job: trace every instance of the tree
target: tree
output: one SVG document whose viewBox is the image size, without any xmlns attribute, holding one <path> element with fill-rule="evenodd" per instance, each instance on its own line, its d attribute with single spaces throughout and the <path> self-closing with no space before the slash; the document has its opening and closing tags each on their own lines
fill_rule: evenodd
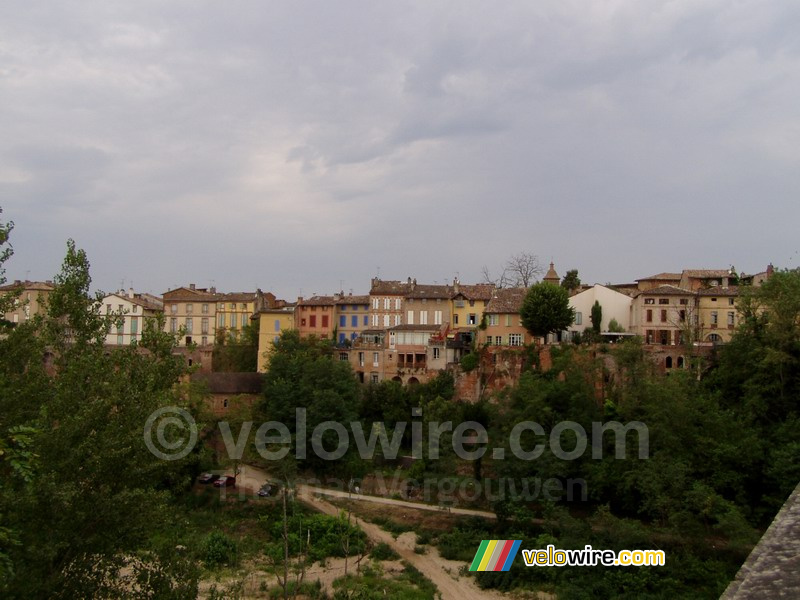
<svg viewBox="0 0 800 600">
<path fill-rule="evenodd" d="M 561 286 L 570 291 L 575 290 L 579 288 L 581 284 L 577 269 L 572 269 L 567 271 L 562 280 Z"/>
<path fill-rule="evenodd" d="M 592 307 L 591 312 L 591 320 L 593 332 L 599 335 L 601 331 L 602 317 L 602 307 L 597 299 Z"/>
<path fill-rule="evenodd" d="M 248 324 L 243 327 L 238 335 L 233 331 L 226 334 L 223 330 L 216 336 L 213 352 L 213 371 L 218 372 L 256 372 L 258 356 L 258 324 Z"/>
<path fill-rule="evenodd" d="M 494 284 L 497 288 L 516 287 L 529 287 L 535 282 L 537 277 L 544 271 L 536 255 L 528 252 L 521 252 L 508 258 L 499 277 L 493 277 L 486 265 L 482 269 L 482 273 L 484 282 Z"/>
<path fill-rule="evenodd" d="M 575 310 L 570 306 L 567 290 L 559 286 L 545 282 L 541 282 L 531 286 L 523 301 L 520 313 L 523 326 L 534 336 L 546 338 L 547 334 L 565 330 L 574 322 Z"/>
<path fill-rule="evenodd" d="M 609 323 L 608 328 L 609 332 L 616 333 L 624 333 L 625 331 L 624 327 L 613 317 Z"/>
<path fill-rule="evenodd" d="M 127 598 L 133 585 L 148 597 L 193 598 L 197 592 L 197 575 L 191 563 L 171 549 L 140 555 L 151 533 L 172 517 L 168 502 L 172 491 L 187 486 L 192 455 L 166 461 L 152 453 L 142 439 L 146 420 L 157 410 L 173 407 L 189 407 L 177 384 L 184 371 L 183 362 L 171 355 L 176 341 L 155 323 L 145 328 L 140 345 L 108 352 L 103 343 L 115 317 L 99 314 L 97 298 L 89 293 L 91 281 L 87 256 L 70 241 L 63 267 L 48 301 L 48 312 L 16 327 L 0 343 L 0 413 L 3 417 L 1 438 L 21 426 L 31 425 L 47 435 L 33 435 L 24 446 L 35 455 L 30 477 L 3 478 L 0 494 L 0 516 L 19 541 L 7 550 L 15 570 L 0 582 L 0 593 L 5 597 L 47 598 L 54 597 Z M 168 443 L 191 437 L 172 426 L 165 426 L 162 436 Z M 47 352 L 53 355 L 54 370 L 47 370 L 42 359 Z M 128 575 L 119 575 L 125 566 Z"/>
</svg>

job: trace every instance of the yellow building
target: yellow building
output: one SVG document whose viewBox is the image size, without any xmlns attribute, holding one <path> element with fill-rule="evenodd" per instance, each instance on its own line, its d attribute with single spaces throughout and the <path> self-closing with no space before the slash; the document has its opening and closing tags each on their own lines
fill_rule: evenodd
<svg viewBox="0 0 800 600">
<path fill-rule="evenodd" d="M 23 323 L 46 310 L 47 299 L 54 288 L 52 282 L 18 281 L 0 287 L 0 296 L 19 291 L 19 295 L 15 301 L 13 310 L 5 313 L 4 318 L 9 322 L 13 324 Z"/>
<path fill-rule="evenodd" d="M 456 329 L 467 330 L 475 329 L 481 322 L 484 313 L 494 291 L 494 285 L 488 284 L 464 285 L 455 280 L 453 286 L 453 292 L 451 302 L 452 327 Z"/>
<path fill-rule="evenodd" d="M 263 307 L 254 318 L 258 319 L 259 332 L 258 341 L 258 372 L 263 373 L 268 369 L 269 357 L 275 343 L 284 331 L 296 329 L 295 320 L 295 305 L 287 305 L 277 307 Z"/>
<path fill-rule="evenodd" d="M 506 288 L 495 290 L 492 298 L 486 308 L 485 328 L 479 328 L 477 335 L 477 342 L 479 346 L 500 346 L 521 347 L 533 343 L 535 340 L 522 324 L 520 315 L 520 311 L 528 289 L 524 288 Z"/>
<path fill-rule="evenodd" d="M 261 306 L 270 306 L 274 304 L 275 298 L 271 293 L 264 294 L 260 289 L 255 292 L 245 292 L 221 294 L 217 294 L 216 315 L 216 336 L 228 333 L 238 337 L 244 327 L 250 324 L 252 318 L 258 311 Z"/>
<path fill-rule="evenodd" d="M 730 341 L 734 331 L 738 325 L 740 317 L 736 305 L 736 301 L 739 295 L 739 286 L 716 286 L 699 290 L 697 297 L 697 309 L 699 320 L 699 330 L 702 335 L 702 342 L 722 343 Z"/>
</svg>

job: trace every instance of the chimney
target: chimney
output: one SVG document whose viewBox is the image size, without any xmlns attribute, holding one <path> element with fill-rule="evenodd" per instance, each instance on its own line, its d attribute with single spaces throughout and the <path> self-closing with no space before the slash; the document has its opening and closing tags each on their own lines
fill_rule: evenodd
<svg viewBox="0 0 800 600">
<path fill-rule="evenodd" d="M 297 303 L 298 305 L 302 303 L 303 301 L 303 296 L 298 296 L 297 299 Z"/>
<path fill-rule="evenodd" d="M 190 283 L 189 285 L 189 289 L 191 290 L 195 290 L 196 289 L 196 285 L 194 283 Z"/>
<path fill-rule="evenodd" d="M 134 290 L 131 286 L 128 291 L 128 298 L 134 298 Z"/>
<path fill-rule="evenodd" d="M 216 294 L 216 287 L 214 287 L 212 286 L 209 291 L 210 291 L 211 294 Z"/>
<path fill-rule="evenodd" d="M 460 283 L 457 277 L 455 279 L 454 277 L 453 287 L 454 293 L 457 294 L 459 293 L 459 283 Z"/>
<path fill-rule="evenodd" d="M 766 270 L 767 276 L 768 277 L 772 276 L 774 272 L 774 267 L 772 263 L 769 263 Z"/>
</svg>

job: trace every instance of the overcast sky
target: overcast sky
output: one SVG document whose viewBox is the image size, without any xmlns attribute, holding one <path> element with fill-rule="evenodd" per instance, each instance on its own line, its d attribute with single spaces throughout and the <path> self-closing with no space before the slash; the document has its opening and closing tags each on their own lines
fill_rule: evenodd
<svg viewBox="0 0 800 600">
<path fill-rule="evenodd" d="M 260 287 L 287 298 L 342 289 L 365 294 L 372 276 L 444 283 L 458 273 L 462 282 L 479 281 L 484 264 L 495 271 L 508 255 L 526 250 L 555 263 L 559 274 L 576 267 L 584 283 L 628 281 L 662 271 L 735 266 L 747 272 L 798 265 L 800 203 L 800 4 L 794 0 L 556 1 L 452 2 L 82 1 L 0 1 L 0 206 L 17 227 L 11 236 L 16 255 L 7 265 L 8 279 L 46 279 L 58 271 L 69 237 L 89 253 L 95 285 L 107 291 L 127 285 L 157 293 L 192 282 L 232 292 Z"/>
</svg>

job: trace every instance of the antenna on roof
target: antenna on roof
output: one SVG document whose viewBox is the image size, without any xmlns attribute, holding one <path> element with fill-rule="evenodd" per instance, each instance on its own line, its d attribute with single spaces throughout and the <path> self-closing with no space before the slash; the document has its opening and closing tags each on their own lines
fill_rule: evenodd
<svg viewBox="0 0 800 600">
<path fill-rule="evenodd" d="M 380 278 L 380 265 L 376 266 L 376 277 L 379 278 Z"/>
</svg>

